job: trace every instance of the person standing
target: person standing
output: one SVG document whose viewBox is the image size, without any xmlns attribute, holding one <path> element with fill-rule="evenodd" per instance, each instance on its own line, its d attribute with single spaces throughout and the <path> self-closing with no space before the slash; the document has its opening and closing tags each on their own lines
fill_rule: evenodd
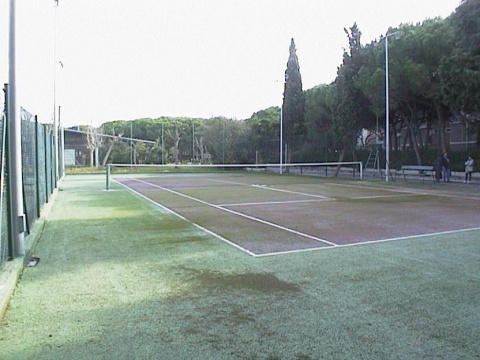
<svg viewBox="0 0 480 360">
<path fill-rule="evenodd" d="M 464 183 L 470 183 L 472 175 L 474 162 L 473 158 L 470 155 L 465 163 L 465 179 Z"/>
<path fill-rule="evenodd" d="M 449 182 L 450 180 L 450 176 L 449 159 L 446 152 L 444 152 L 442 158 L 441 157 L 442 174 L 442 178 L 444 182 Z"/>
</svg>

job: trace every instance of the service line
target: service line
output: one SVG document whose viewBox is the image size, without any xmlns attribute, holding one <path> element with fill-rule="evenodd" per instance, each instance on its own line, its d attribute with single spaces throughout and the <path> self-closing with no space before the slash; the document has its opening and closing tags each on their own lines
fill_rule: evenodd
<svg viewBox="0 0 480 360">
<path fill-rule="evenodd" d="M 304 233 L 267 221 L 261 219 L 256 217 L 244 214 L 234 210 L 223 207 L 219 205 L 213 204 L 205 201 L 176 191 L 171 189 L 165 188 L 159 185 L 154 184 L 143 180 L 137 179 L 133 180 L 158 188 L 162 190 L 194 201 L 238 216 L 281 230 L 303 237 L 319 242 L 332 246 L 338 246 L 338 245 L 329 241 Z"/>
</svg>

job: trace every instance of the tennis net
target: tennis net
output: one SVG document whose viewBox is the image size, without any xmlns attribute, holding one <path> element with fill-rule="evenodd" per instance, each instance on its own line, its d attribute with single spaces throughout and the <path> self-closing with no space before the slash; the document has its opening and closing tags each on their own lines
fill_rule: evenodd
<svg viewBox="0 0 480 360">
<path fill-rule="evenodd" d="M 110 190 L 110 182 L 113 177 L 131 177 L 154 176 L 164 176 L 168 175 L 173 176 L 177 174 L 221 174 L 248 173 L 252 174 L 257 173 L 268 173 L 281 175 L 285 174 L 307 176 L 332 177 L 346 177 L 363 180 L 363 167 L 361 162 L 328 162 L 326 163 L 306 163 L 284 164 L 175 164 L 162 165 L 156 164 L 143 165 L 123 164 L 108 164 L 106 171 L 106 189 Z"/>
</svg>

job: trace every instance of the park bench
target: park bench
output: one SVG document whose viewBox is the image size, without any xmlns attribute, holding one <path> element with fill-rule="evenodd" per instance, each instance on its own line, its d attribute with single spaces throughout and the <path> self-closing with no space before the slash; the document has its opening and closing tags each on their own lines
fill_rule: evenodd
<svg viewBox="0 0 480 360">
<path fill-rule="evenodd" d="M 404 180 L 407 181 L 407 174 L 408 171 L 413 171 L 418 172 L 417 174 L 422 177 L 422 181 L 424 184 L 425 177 L 426 175 L 430 175 L 433 182 L 435 183 L 435 177 L 433 173 L 434 171 L 434 166 L 422 165 L 402 165 L 400 170 L 404 176 Z M 412 175 L 414 174 L 410 173 L 408 175 Z"/>
</svg>

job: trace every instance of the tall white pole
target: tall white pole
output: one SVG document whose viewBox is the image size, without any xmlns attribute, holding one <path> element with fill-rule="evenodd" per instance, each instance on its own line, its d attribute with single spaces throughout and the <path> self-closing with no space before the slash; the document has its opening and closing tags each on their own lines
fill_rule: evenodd
<svg viewBox="0 0 480 360">
<path fill-rule="evenodd" d="M 60 105 L 59 107 L 59 119 L 58 124 L 59 122 L 60 142 L 61 146 L 60 147 L 62 151 L 61 152 L 60 157 L 62 166 L 61 177 L 65 176 L 65 146 L 64 131 L 61 118 L 60 111 Z M 98 166 L 98 158 L 96 162 L 97 168 Z M 96 154 L 98 157 L 98 150 L 97 148 Z"/>
<path fill-rule="evenodd" d="M 19 119 L 16 98 L 16 47 L 15 30 L 16 26 L 15 11 L 15 0 L 10 0 L 9 45 L 9 73 L 8 110 L 9 132 L 9 168 L 10 174 L 9 178 L 11 189 L 11 209 L 12 213 L 11 217 L 13 256 L 20 256 L 25 255 L 24 235 L 25 227 L 25 219 L 23 209 L 22 174 L 22 166 L 21 161 L 22 157 L 21 150 L 21 119 Z"/>
<path fill-rule="evenodd" d="M 58 137 L 59 133 L 59 129 L 57 117 L 56 98 L 56 72 L 57 66 L 56 55 L 57 21 L 57 16 L 58 0 L 54 0 L 54 8 L 55 6 L 54 15 L 54 60 L 54 73 L 53 96 L 53 112 L 54 144 L 54 155 L 55 177 L 56 183 L 59 179 L 59 141 Z"/>
<path fill-rule="evenodd" d="M 225 122 L 226 121 L 222 120 L 222 164 L 225 164 Z"/>
<path fill-rule="evenodd" d="M 163 166 L 164 162 L 164 125 L 162 121 L 161 130 L 161 163 Z"/>
<path fill-rule="evenodd" d="M 133 164 L 133 121 L 129 124 L 131 125 L 130 128 L 130 161 L 131 167 Z"/>
<path fill-rule="evenodd" d="M 388 39 L 389 33 L 385 37 L 385 94 L 386 98 L 385 103 L 385 138 L 386 156 L 385 176 L 387 183 L 389 180 L 389 172 L 390 174 L 389 161 L 390 146 L 389 139 L 390 135 L 389 112 L 389 70 L 388 47 Z"/>
<path fill-rule="evenodd" d="M 280 167 L 279 172 L 280 170 L 280 174 L 282 174 L 283 148 L 283 105 L 281 105 L 280 110 L 280 157 L 279 161 Z"/>
</svg>

